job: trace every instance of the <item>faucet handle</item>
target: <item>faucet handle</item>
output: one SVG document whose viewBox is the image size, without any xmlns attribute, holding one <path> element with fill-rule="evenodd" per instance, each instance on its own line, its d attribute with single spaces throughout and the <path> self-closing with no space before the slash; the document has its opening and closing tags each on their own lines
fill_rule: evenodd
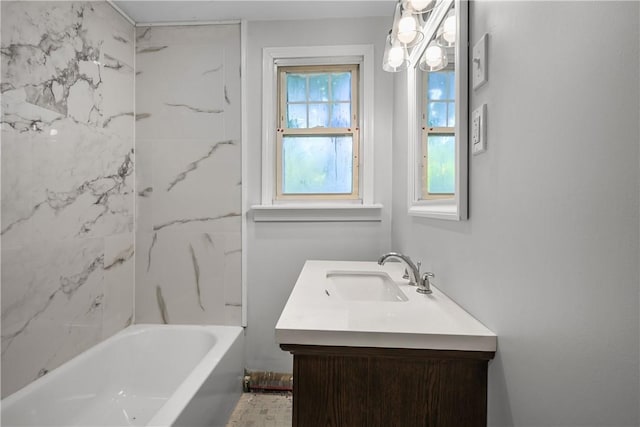
<svg viewBox="0 0 640 427">
<path fill-rule="evenodd" d="M 435 277 L 434 273 L 430 272 L 425 272 L 421 277 L 421 283 L 417 290 L 417 292 L 424 294 L 430 294 L 432 293 L 430 280 L 431 279 Z"/>
<path fill-rule="evenodd" d="M 429 287 L 430 285 L 430 280 L 434 278 L 435 276 L 435 274 L 431 272 L 425 272 L 422 276 L 422 278 L 425 284 L 425 286 Z"/>
</svg>

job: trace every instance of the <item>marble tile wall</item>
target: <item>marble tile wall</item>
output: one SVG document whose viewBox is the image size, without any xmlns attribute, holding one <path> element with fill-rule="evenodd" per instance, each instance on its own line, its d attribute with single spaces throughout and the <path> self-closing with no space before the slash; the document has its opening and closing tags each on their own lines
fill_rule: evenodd
<svg viewBox="0 0 640 427">
<path fill-rule="evenodd" d="M 136 190 L 137 194 L 136 241 L 136 323 L 189 323 L 241 325 L 241 189 L 240 26 L 236 25 L 142 27 L 136 28 Z"/>
<path fill-rule="evenodd" d="M 1 1 L 1 90 L 2 98 L 1 137 L 1 272 L 2 397 L 8 395 L 131 323 L 133 318 L 134 254 L 134 27 L 124 19 L 106 2 L 45 2 Z"/>
</svg>

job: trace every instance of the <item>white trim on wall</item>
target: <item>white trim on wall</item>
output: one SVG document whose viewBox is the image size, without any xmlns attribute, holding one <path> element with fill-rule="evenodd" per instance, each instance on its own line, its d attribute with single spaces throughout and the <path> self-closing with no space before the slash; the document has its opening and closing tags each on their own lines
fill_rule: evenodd
<svg viewBox="0 0 640 427">
<path fill-rule="evenodd" d="M 137 251 L 137 229 L 138 225 L 136 219 L 138 218 L 137 167 L 137 163 L 134 157 L 133 190 L 134 197 L 133 208 L 134 217 L 133 224 L 133 247 L 134 251 L 133 262 L 132 281 L 133 285 L 132 290 L 132 311 L 131 324 L 136 324 L 136 260 L 135 251 Z M 133 68 L 134 72 L 133 85 L 133 115 L 134 119 L 132 125 L 134 155 L 138 152 L 136 132 L 137 129 L 135 117 L 136 109 L 137 79 L 135 73 L 137 69 L 137 41 L 135 23 L 121 11 L 110 1 L 108 2 L 128 20 L 133 26 L 132 30 L 133 34 Z"/>
<path fill-rule="evenodd" d="M 136 26 L 136 22 L 130 17 L 119 7 L 111 0 L 106 0 L 108 4 L 112 6 L 117 12 L 131 24 L 135 27 Z"/>
<path fill-rule="evenodd" d="M 241 257 L 241 292 L 242 306 L 241 310 L 242 320 L 241 325 L 246 328 L 248 324 L 247 295 L 248 294 L 247 287 L 247 244 L 248 240 L 247 235 L 247 226 L 248 198 L 249 194 L 248 189 L 248 151 L 247 142 L 248 138 L 247 101 L 247 36 L 247 21 L 243 19 L 240 23 L 241 53 L 241 65 L 240 69 L 241 79 L 240 83 L 241 87 L 241 174 L 241 244 L 242 248 Z"/>
<path fill-rule="evenodd" d="M 132 18 L 111 0 L 105 0 L 110 5 L 124 18 L 131 24 L 136 27 L 144 27 L 167 26 L 193 26 L 214 25 L 218 25 L 241 24 L 242 28 L 242 22 L 246 22 L 246 20 L 230 20 L 208 21 L 178 21 L 156 22 L 137 22 Z"/>
<path fill-rule="evenodd" d="M 181 22 L 177 21 L 159 22 L 141 22 L 135 23 L 136 27 L 145 27 L 168 26 L 196 26 L 219 25 L 226 25 L 241 24 L 242 21 L 238 20 L 223 20 L 219 21 L 189 21 Z"/>
</svg>

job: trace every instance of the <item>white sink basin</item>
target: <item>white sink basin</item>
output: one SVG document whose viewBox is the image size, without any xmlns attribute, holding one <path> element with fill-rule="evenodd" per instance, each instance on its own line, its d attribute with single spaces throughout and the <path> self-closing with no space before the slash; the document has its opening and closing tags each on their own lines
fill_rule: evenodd
<svg viewBox="0 0 640 427">
<path fill-rule="evenodd" d="M 326 276 L 327 280 L 333 284 L 338 293 L 343 299 L 351 301 L 375 301 L 398 302 L 407 302 L 408 298 L 386 272 L 374 271 L 327 271 Z"/>
<path fill-rule="evenodd" d="M 429 295 L 419 293 L 402 278 L 405 266 L 401 263 L 390 263 L 380 266 L 375 261 L 367 262 L 325 260 L 321 261 L 309 260 L 305 264 L 276 325 L 276 342 L 280 344 L 291 344 L 316 346 L 376 347 L 468 351 L 496 351 L 496 335 L 439 290 L 436 286 L 432 286 L 433 293 Z M 394 295 L 393 290 L 400 288 L 399 299 L 388 295 Z"/>
</svg>

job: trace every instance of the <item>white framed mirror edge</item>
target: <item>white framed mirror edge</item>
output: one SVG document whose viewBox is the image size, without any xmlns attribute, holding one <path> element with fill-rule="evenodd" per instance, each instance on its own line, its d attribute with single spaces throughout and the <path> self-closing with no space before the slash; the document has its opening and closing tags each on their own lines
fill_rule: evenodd
<svg viewBox="0 0 640 427">
<path fill-rule="evenodd" d="M 414 216 L 457 221 L 468 219 L 468 68 L 468 0 L 443 0 L 433 14 L 434 18 L 426 23 L 424 29 L 425 36 L 423 42 L 412 51 L 410 57 L 410 63 L 407 73 L 407 113 L 408 147 L 408 214 Z M 454 199 L 424 201 L 420 199 L 421 190 L 420 183 L 422 172 L 421 165 L 419 128 L 417 124 L 417 110 L 416 81 L 417 75 L 416 68 L 422 53 L 436 32 L 439 25 L 453 4 L 456 10 L 457 39 L 463 42 L 456 43 L 455 54 L 456 73 L 455 77 L 456 117 L 464 120 L 456 120 L 455 130 L 456 136 L 456 193 Z"/>
</svg>

